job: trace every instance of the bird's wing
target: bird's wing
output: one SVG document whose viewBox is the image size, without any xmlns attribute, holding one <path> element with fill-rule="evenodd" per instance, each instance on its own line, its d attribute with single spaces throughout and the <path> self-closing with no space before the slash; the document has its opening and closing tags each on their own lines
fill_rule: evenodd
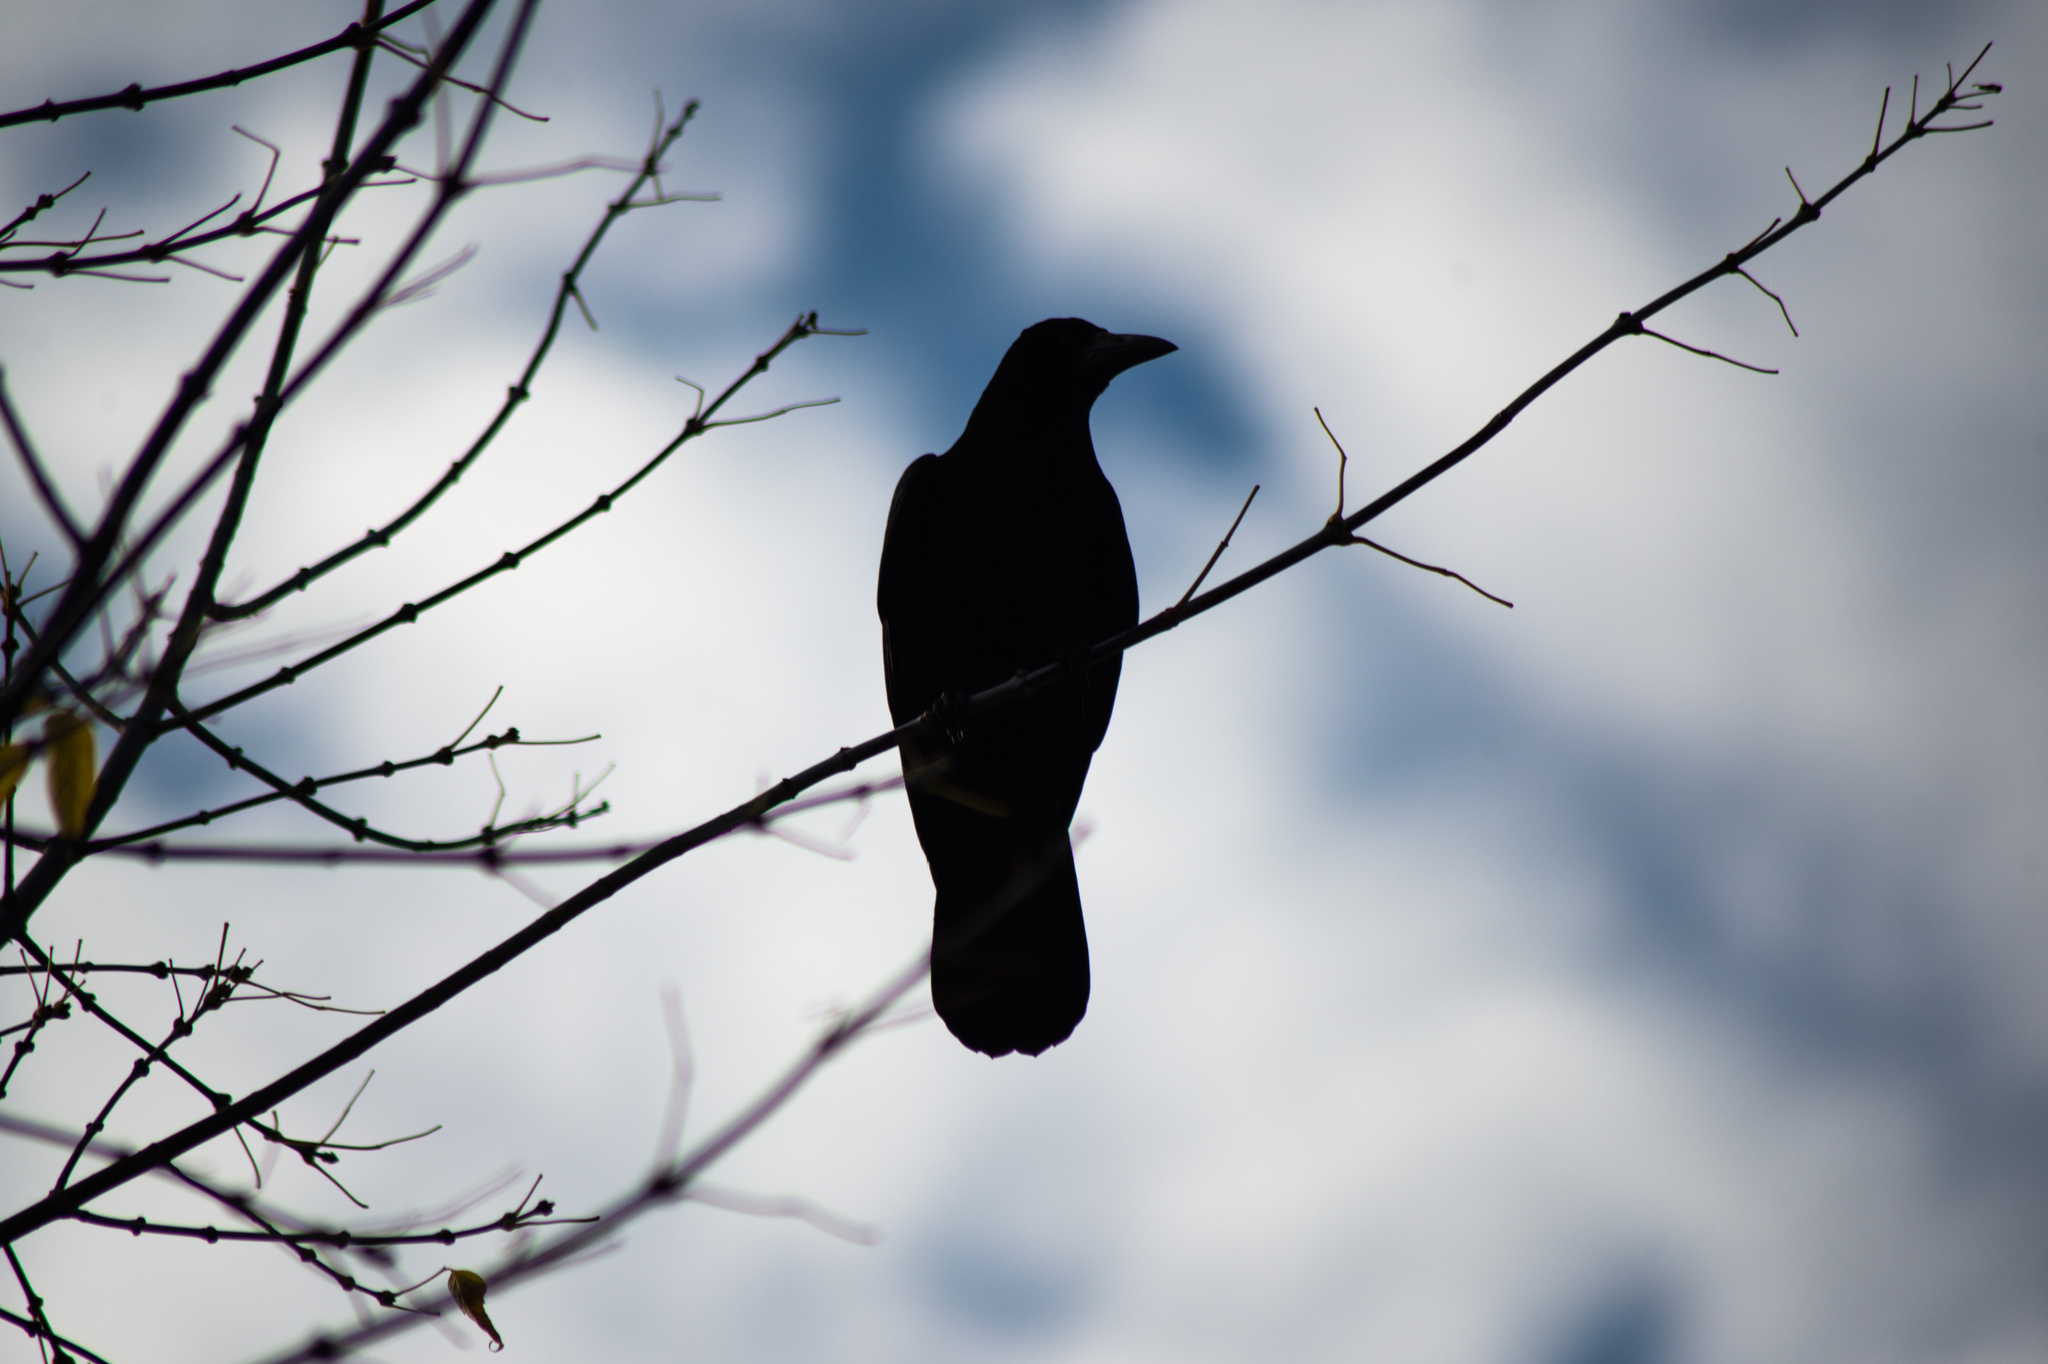
<svg viewBox="0 0 2048 1364">
<path fill-rule="evenodd" d="M 889 512 L 878 577 L 877 606 L 883 627 L 885 678 L 892 717 L 898 725 L 925 711 L 945 684 L 934 668 L 933 643 L 944 612 L 938 597 L 946 580 L 933 560 L 944 551 L 948 518 L 942 469 L 937 455 L 927 454 L 910 463 L 899 480 Z"/>
</svg>

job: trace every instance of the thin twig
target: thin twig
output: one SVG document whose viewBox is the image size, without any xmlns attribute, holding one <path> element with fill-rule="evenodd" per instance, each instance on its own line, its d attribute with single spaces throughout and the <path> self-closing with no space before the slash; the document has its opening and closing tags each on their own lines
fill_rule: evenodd
<svg viewBox="0 0 2048 1364">
<path fill-rule="evenodd" d="M 1647 335 L 1690 353 L 1706 358 L 1715 359 L 1739 368 L 1767 375 L 1777 375 L 1780 371 L 1774 368 L 1767 368 L 1740 361 L 1714 351 L 1685 343 L 1648 327 L 1638 326 L 1637 330 L 1640 334 Z"/>
<path fill-rule="evenodd" d="M 1199 588 L 1226 549 L 1260 489 L 1260 485 L 1254 484 L 1236 516 L 1193 582 L 1176 604 L 1175 610 L 1185 606 Z"/>
<path fill-rule="evenodd" d="M 609 812 L 608 803 L 582 808 L 581 799 L 588 792 L 578 792 L 568 804 L 551 812 L 502 826 L 486 823 L 476 835 L 450 840 L 407 839 L 370 825 L 366 817 L 350 817 L 313 797 L 323 783 L 309 777 L 293 782 L 248 757 L 242 750 L 230 745 L 193 717 L 182 705 L 174 702 L 171 708 L 179 723 L 231 766 L 244 771 L 271 788 L 276 797 L 290 801 L 330 824 L 348 831 L 357 841 L 369 841 L 413 853 L 453 852 L 468 848 L 488 847 L 504 839 L 564 826 L 575 827 L 579 822 Z M 504 743 L 488 738 L 467 750 L 492 752 Z M 406 764 L 410 767 L 440 761 L 440 754 Z M 380 766 L 344 779 L 384 773 Z M 149 830 L 125 837 L 148 836 L 157 831 Z M 236 809 L 249 809 L 254 802 L 244 801 Z M 81 856 L 95 845 L 88 843 Z"/>
<path fill-rule="evenodd" d="M 180 253 L 233 238 L 264 234 L 290 237 L 295 234 L 268 224 L 299 206 L 320 196 L 321 189 L 317 187 L 289 197 L 263 211 L 247 210 L 227 225 L 171 243 L 159 243 L 93 256 L 79 256 L 83 243 L 0 242 L 0 247 L 63 246 L 70 253 L 30 260 L 0 260 L 0 273 L 48 273 L 59 278 L 74 273 L 103 272 L 106 267 L 130 263 L 180 259 Z M 399 187 L 417 182 L 411 178 L 396 180 L 365 179 L 358 188 Z M 139 230 L 97 241 L 119 240 L 145 235 Z M 329 238 L 329 242 L 355 243 L 355 239 Z"/>
<path fill-rule="evenodd" d="M 236 472 L 196 578 L 141 707 L 100 770 L 84 823 L 89 834 L 112 806 L 155 734 L 151 732 L 165 709 L 173 704 L 182 668 L 196 646 L 253 479 L 258 446 L 250 445 Z M 217 336 L 201 366 L 186 374 L 177 397 L 131 466 L 91 542 L 80 555 L 80 567 L 31 658 L 36 665 L 22 672 L 38 677 L 50 647 L 63 648 L 118 579 L 101 579 L 100 567 L 121 538 L 127 513 L 145 480 L 252 319 L 245 304 Z M 238 431 L 229 449 L 265 432 L 294 392 L 318 373 L 365 323 L 463 191 L 462 178 L 480 152 L 493 107 L 487 100 L 478 106 L 456 168 L 382 274 L 292 381 L 278 387 L 290 347 L 282 342 L 274 355 L 272 373 L 251 423 Z M 330 215 L 416 115 L 433 90 L 435 74 L 457 59 L 484 20 L 493 0 L 471 0 L 431 71 L 405 97 L 393 101 L 385 123 L 353 163 L 331 180 L 302 234 L 265 273 L 263 283 L 272 288 L 295 263 L 303 280 L 316 262 L 313 253 Z M 24 921 L 73 864 L 70 857 L 43 857 L 21 885 L 3 918 Z M 538 0 L 522 0 L 501 43 L 492 81 L 494 88 L 506 81 L 531 23 Z M 13 714 L 30 683 L 19 675 L 0 699 L 0 719 Z M 367 49 L 352 76 L 342 124 L 353 118 L 349 106 L 361 97 Z M 289 335 L 298 323 L 288 308 L 285 331 Z M 168 529 L 162 517 L 153 530 Z"/>
<path fill-rule="evenodd" d="M 153 1064 L 159 1062 L 203 1097 L 218 1111 L 228 1097 L 214 1090 L 166 1054 L 163 1048 L 152 1044 L 105 1010 L 93 994 L 80 988 L 27 934 L 18 934 L 15 941 L 53 977 L 63 985 L 69 997 L 78 1000 L 85 1011 L 115 1032 L 143 1053 L 143 1058 Z"/>
<path fill-rule="evenodd" d="M 549 117 L 530 113 L 513 105 L 496 92 L 468 81 L 450 76 L 444 78 L 447 84 L 481 95 L 514 115 L 534 122 L 545 123 L 550 121 Z M 428 62 L 413 52 L 408 46 L 388 38 L 380 38 L 376 45 L 387 52 L 421 69 L 428 69 Z"/>
<path fill-rule="evenodd" d="M 1348 463 L 1348 454 L 1323 417 L 1319 407 L 1312 407 L 1312 411 L 1326 435 L 1336 449 L 1340 458 L 1338 472 L 1336 509 L 1331 518 L 1332 522 L 1341 519 L 1345 513 L 1346 497 L 1345 482 Z"/>
<path fill-rule="evenodd" d="M 416 120 L 420 108 L 436 86 L 438 72 L 428 72 L 390 106 L 386 119 L 351 166 L 323 188 L 317 210 L 246 290 L 241 302 L 216 332 L 197 363 L 183 375 L 175 394 L 121 479 L 93 535 L 82 548 L 67 591 L 44 623 L 44 638 L 16 668 L 14 676 L 0 694 L 0 723 L 15 716 L 50 659 L 66 647 L 112 586 L 101 574 L 125 535 L 128 518 L 169 449 L 243 339 L 296 266 L 309 245 L 323 236 L 325 224 Z M 445 59 L 452 62 L 479 28 L 495 0 L 471 0 L 458 23 Z M 347 336 L 362 325 L 362 317 L 344 323 L 339 335 Z M 401 268 L 410 255 L 403 250 L 393 269 Z M 417 232 L 409 249 L 416 250 L 421 237 Z M 440 215 L 430 210 L 428 227 Z"/>
<path fill-rule="evenodd" d="M 640 1187 L 621 1196 L 587 1225 L 539 1246 L 518 1246 L 484 1275 L 495 1291 L 575 1263 L 613 1239 L 630 1222 L 677 1201 L 693 1201 L 703 1174 L 782 1109 L 824 1067 L 858 1041 L 887 1025 L 889 1011 L 930 974 L 929 948 L 855 1006 L 837 1015 L 765 1091 L 678 1159 L 657 1166 Z M 1037 886 L 1067 848 L 1062 835 L 1044 856 L 1032 859 L 966 918 L 956 936 L 963 938 L 988 930 Z M 404 1316 L 369 1322 L 340 1336 L 324 1336 L 301 1350 L 275 1357 L 270 1364 L 303 1364 L 334 1359 L 417 1324 Z M 819 1214 L 837 1224 L 822 1227 L 838 1236 L 869 1231 L 805 1205 L 800 1212 L 795 1201 L 753 1200 L 751 1196 L 713 1188 L 703 1202 L 771 1215 Z"/>
<path fill-rule="evenodd" d="M 830 777 L 853 770 L 863 760 L 931 736 L 935 721 L 923 717 L 834 754 L 591 883 L 495 946 L 384 1016 L 243 1099 L 105 1167 L 65 1191 L 0 1219 L 0 1244 L 12 1241 L 210 1140 L 333 1072 L 442 1006 L 553 935 L 588 910 L 674 860 L 735 829 L 752 825 L 770 810 Z M 1927 128 L 1915 122 L 1874 161 L 1867 161 L 1815 201 L 1805 202 L 1789 222 L 1615 322 L 1529 386 L 1467 440 L 1362 508 L 1178 608 L 1161 613 L 1092 647 L 1085 662 L 1104 660 L 1206 612 L 1355 534 L 1359 528 L 1461 463 L 1493 438 L 1534 401 L 1606 347 L 1632 334 L 1639 323 L 1733 271 L 1817 218 L 1820 209 Z M 1070 661 L 1062 659 L 1019 674 L 968 699 L 966 711 L 976 714 L 1021 700 L 1070 676 Z M 321 1341 L 316 1349 L 322 1359 L 373 1335 L 359 1334 Z M 883 1007 L 923 978 L 922 962 L 914 975 L 892 984 Z M 809 1062 L 793 1071 L 775 1102 L 779 1103 L 819 1062 Z M 1928 118 L 1937 117 L 1958 101 L 1954 84 Z M 725 1148 L 705 1146 L 712 1159 Z"/>
<path fill-rule="evenodd" d="M 382 548 L 419 518 L 473 466 L 531 394 L 532 386 L 557 337 L 565 310 L 572 297 L 582 307 L 577 281 L 616 220 L 628 211 L 631 197 L 655 176 L 660 157 L 680 138 L 700 106 L 691 100 L 670 127 L 658 130 L 643 161 L 641 174 L 610 204 L 564 275 L 541 335 L 518 379 L 508 389 L 506 399 L 486 428 L 430 489 L 391 521 L 348 546 L 241 604 L 216 603 L 209 611 L 215 620 L 241 619 L 261 611 L 374 548 Z"/>
<path fill-rule="evenodd" d="M 0 227 L 0 245 L 8 245 L 8 240 L 20 227 L 38 216 L 81 185 L 90 177 L 91 171 L 86 171 L 62 190 L 42 193 L 13 219 Z"/>
<path fill-rule="evenodd" d="M 1768 297 L 1779 306 L 1782 316 L 1795 338 L 1799 335 L 1782 297 L 1761 283 L 1745 269 L 1739 267 L 1735 272 Z"/>
<path fill-rule="evenodd" d="M 710 418 L 752 379 L 765 372 L 774 358 L 800 340 L 813 335 L 856 335 L 861 333 L 820 328 L 815 312 L 800 317 L 709 405 L 685 423 L 679 433 L 622 482 L 596 498 L 588 507 L 516 550 L 507 551 L 488 566 L 416 602 L 407 602 L 381 621 L 297 663 L 283 667 L 271 677 L 190 710 L 189 718 L 164 722 L 166 730 L 215 716 L 275 689 L 295 682 L 304 674 L 400 626 L 415 623 L 420 616 L 500 574 L 518 569 L 526 560 L 612 508 L 613 504 L 645 480 L 685 443 L 718 426 L 765 419 L 773 413 L 721 423 Z M 815 405 L 801 402 L 785 410 Z"/>
<path fill-rule="evenodd" d="M 1400 553 L 1366 537 L 1353 535 L 1348 543 L 1373 549 L 1402 563 L 1421 570 L 1456 580 L 1478 594 L 1511 610 L 1514 604 L 1510 601 L 1480 587 L 1462 574 L 1447 568 L 1422 562 Z"/>
</svg>

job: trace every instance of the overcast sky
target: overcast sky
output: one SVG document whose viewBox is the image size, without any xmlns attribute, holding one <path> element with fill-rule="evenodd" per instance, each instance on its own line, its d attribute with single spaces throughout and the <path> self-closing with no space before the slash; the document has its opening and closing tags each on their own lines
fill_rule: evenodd
<svg viewBox="0 0 2048 1364">
<path fill-rule="evenodd" d="M 1782 372 L 1766 378 L 1639 338 L 1604 355 L 1373 533 L 1514 601 L 1512 610 L 1363 550 L 1327 555 L 1128 657 L 1117 715 L 1080 807 L 1095 997 L 1074 1039 L 1037 1060 L 973 1056 L 930 1020 L 867 1041 L 717 1172 L 721 1185 L 805 1197 L 882 1235 L 860 1247 L 797 1223 L 687 1206 L 633 1226 L 617 1254 L 491 1301 L 519 1358 L 943 1361 L 1391 1360 L 1469 1364 L 2038 1360 L 2048 1353 L 2048 540 L 2045 11 L 2031 4 L 1492 3 L 610 4 L 555 0 L 521 61 L 511 99 L 551 122 L 500 121 L 489 170 L 640 151 L 661 97 L 705 101 L 664 182 L 723 197 L 630 216 L 606 244 L 534 397 L 478 470 L 412 534 L 221 644 L 196 697 L 275 668 L 277 641 L 322 642 L 488 563 L 620 480 L 676 431 L 697 383 L 723 383 L 803 310 L 867 336 L 806 340 L 736 405 L 843 400 L 694 443 L 608 517 L 490 586 L 222 721 L 225 735 L 294 777 L 432 752 L 504 686 L 491 726 L 598 742 L 501 756 L 512 810 L 606 770 L 611 813 L 565 840 L 678 829 L 887 724 L 871 590 L 888 497 L 905 462 L 948 445 L 1015 332 L 1053 314 L 1170 337 L 1181 351 L 1120 378 L 1096 409 L 1096 448 L 1123 501 L 1148 611 L 1180 595 L 1254 482 L 1263 488 L 1221 572 L 1301 539 L 1332 510 L 1337 468 L 1312 405 L 1347 444 L 1352 506 L 1430 461 L 1593 334 L 1792 211 L 1867 151 L 1880 100 L 1994 40 L 1995 129 L 1913 145 L 1754 270 L 1787 304 L 1723 281 L 1659 323 L 1674 337 Z M 901 803 L 883 799 L 855 829 L 835 811 L 803 824 L 850 862 L 761 837 L 719 845 L 652 876 L 371 1058 L 377 1073 L 343 1135 L 438 1134 L 336 1168 L 370 1213 L 281 1162 L 265 1192 L 310 1215 L 363 1222 L 443 1203 L 514 1168 L 575 1214 L 630 1185 L 652 1153 L 671 1071 L 661 992 L 679 995 L 697 1056 L 692 1135 L 746 1101 L 821 1022 L 921 950 L 931 888 Z M 559 277 L 620 177 L 595 171 L 477 194 L 437 237 L 428 261 L 479 249 L 432 297 L 385 317 L 278 430 L 227 580 L 254 592 L 390 516 L 461 452 L 521 369 Z M 270 981 L 369 1009 L 399 1002 L 538 912 L 514 887 L 464 871 L 275 873 L 90 864 L 33 923 L 52 951 L 210 961 L 225 919 Z M 229 124 L 281 145 L 280 191 L 318 174 L 346 60 L 232 91 L 0 132 L 0 211 L 94 172 L 37 231 L 170 229 L 259 184 L 269 155 Z M 93 507 L 237 293 L 232 283 L 183 270 L 166 286 L 71 278 L 0 295 L 0 366 L 75 505 Z M 285 1254 L 55 1228 L 21 1245 L 57 1327 L 121 1364 L 260 1356 L 351 1310 Z M 350 5 L 0 3 L 0 107 L 243 66 L 338 31 Z M 245 1094 L 353 1023 L 250 1004 L 180 1046 L 216 1087 Z M 133 1060 L 79 1017 L 45 1030 L 6 1110 L 80 1127 Z M 423 837 L 473 832 L 497 796 L 490 769 L 464 765 L 362 789 L 346 808 Z M 164 744 L 109 824 L 133 828 L 250 790 L 195 748 Z M 424 194 L 395 188 L 363 200 L 316 298 L 328 323 Z M 110 1135 L 136 1141 L 199 1114 L 161 1077 L 117 1108 Z M 252 345 L 177 454 L 191 468 L 262 380 Z M 0 480 L 8 560 L 57 549 L 12 464 Z M 286 1109 L 293 1130 L 324 1131 L 368 1068 L 337 1074 Z M 0 1166 L 7 1208 L 48 1185 L 56 1156 L 10 1144 Z M 209 1221 L 168 1191 L 132 1187 L 104 1210 Z M 156 1032 L 170 1017 L 160 984 L 102 991 Z M 255 817 L 236 836 L 325 841 L 323 826 Z M 377 1357 L 443 1359 L 455 1346 L 428 1328 Z M 215 1145 L 197 1164 L 245 1179 L 239 1147 Z M 200 257 L 240 274 L 261 242 Z M 431 169 L 431 126 L 399 158 Z"/>
</svg>

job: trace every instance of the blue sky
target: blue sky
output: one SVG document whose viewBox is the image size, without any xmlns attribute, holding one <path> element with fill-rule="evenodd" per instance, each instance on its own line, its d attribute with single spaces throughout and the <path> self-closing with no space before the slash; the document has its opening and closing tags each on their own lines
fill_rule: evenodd
<svg viewBox="0 0 2048 1364">
<path fill-rule="evenodd" d="M 601 525 L 435 618 L 247 710 L 232 737 L 295 773 L 432 750 L 503 683 L 498 723 L 602 741 L 502 761 L 515 806 L 612 764 L 606 837 L 678 828 L 883 725 L 871 568 L 901 465 L 950 441 L 1010 337 L 1047 314 L 1169 336 L 1181 351 L 1120 379 L 1096 411 L 1096 445 L 1124 503 L 1148 605 L 1177 597 L 1254 481 L 1264 488 L 1223 568 L 1295 541 L 1329 513 L 1336 469 L 1311 405 L 1347 440 L 1352 505 L 1445 450 L 1612 317 L 1716 259 L 1814 189 L 1866 149 L 1879 95 L 1995 39 L 1996 129 L 1914 146 L 1760 267 L 1803 335 L 1762 295 L 1726 282 L 1668 317 L 1673 335 L 1783 370 L 1764 379 L 1641 340 L 1576 375 L 1481 456 L 1381 524 L 1385 540 L 1515 600 L 1513 611 L 1367 554 L 1324 558 L 1134 655 L 1081 813 L 1096 997 L 1075 1040 L 1036 1061 L 985 1062 L 928 1022 L 867 1042 L 719 1174 L 731 1186 L 801 1194 L 883 1232 L 874 1248 L 698 1206 L 639 1223 L 613 1256 L 492 1303 L 515 1351 L 841 1360 L 1404 1359 L 1542 1364 L 2038 1358 L 2048 938 L 2048 710 L 2042 703 L 2048 415 L 2043 402 L 2041 19 L 2029 6 L 1276 4 L 634 6 L 547 7 L 513 96 L 550 124 L 502 123 L 492 167 L 638 150 L 659 89 L 705 100 L 668 183 L 724 195 L 627 219 L 585 286 L 600 331 L 571 330 L 500 449 L 418 533 L 222 648 L 328 635 L 475 568 L 624 474 L 688 415 L 675 375 L 720 382 L 804 309 L 869 336 L 806 341 L 743 404 L 843 399 L 694 446 Z M 383 1052 L 355 1122 L 370 1136 L 446 1124 L 432 1141 L 348 1163 L 376 1216 L 434 1205 L 508 1167 L 544 1173 L 565 1210 L 626 1187 L 648 1159 L 669 1072 L 660 993 L 680 994 L 699 1061 L 692 1132 L 747 1099 L 818 1023 L 917 951 L 931 894 L 903 811 L 881 803 L 834 862 L 766 838 L 716 847 L 645 883 Z M 598 172 L 478 194 L 428 254 L 481 249 L 433 298 L 388 316 L 280 431 L 231 577 L 257 587 L 354 535 L 430 479 L 487 417 L 537 332 L 550 288 L 615 182 Z M 36 921 L 47 940 L 199 959 L 229 918 L 283 982 L 368 1006 L 396 1001 L 535 912 L 511 887 L 463 873 L 151 871 L 95 866 Z M 79 505 L 144 427 L 233 288 L 194 273 L 157 288 L 75 279 L 0 298 L 0 364 Z M 343 68 L 7 135 L 0 194 L 22 201 L 85 170 L 123 225 L 185 222 L 262 172 L 234 122 L 287 147 L 283 185 L 303 184 Z M 347 1309 L 281 1255 L 177 1251 L 62 1229 L 27 1245 L 52 1314 L 119 1361 L 258 1355 Z M 6 107 L 244 63 L 339 29 L 345 9 L 100 4 L 29 13 L 0 63 Z M 24 1114 L 79 1123 L 127 1058 L 72 1022 L 8 1095 Z M 193 1040 L 195 1063 L 243 1093 L 343 1025 L 266 1014 Z M 380 823 L 451 835 L 489 813 L 490 773 L 456 768 L 361 797 Z M 168 745 L 115 820 L 139 823 L 239 791 L 217 765 Z M 186 1116 L 180 1095 L 145 1091 L 121 1111 L 136 1138 Z M 10 557 L 40 535 L 13 480 L 0 499 Z M 251 352 L 198 431 L 223 430 L 257 380 Z M 339 1218 L 325 1186 L 277 1169 L 276 1198 Z M 411 201 L 391 190 L 349 225 L 386 241 Z M 325 1126 L 361 1073 L 306 1095 L 300 1126 Z M 319 297 L 328 319 L 367 265 L 341 252 Z M 435 1358 L 451 1345 L 425 1330 L 381 1355 Z M 319 837 L 281 816 L 249 835 Z M 120 1208 L 191 1212 L 140 1190 Z"/>
</svg>

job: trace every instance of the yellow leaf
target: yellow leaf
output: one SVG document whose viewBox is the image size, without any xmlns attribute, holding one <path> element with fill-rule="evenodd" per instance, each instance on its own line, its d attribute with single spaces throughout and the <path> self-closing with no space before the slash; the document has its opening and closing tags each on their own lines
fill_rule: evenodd
<svg viewBox="0 0 2048 1364">
<path fill-rule="evenodd" d="M 485 1311 L 484 1300 L 487 1287 L 485 1279 L 472 1271 L 456 1269 L 449 1272 L 448 1290 L 463 1313 L 476 1323 L 491 1338 L 493 1351 L 502 1350 L 503 1342 Z"/>
<path fill-rule="evenodd" d="M 50 807 L 62 835 L 72 838 L 82 837 L 95 783 L 95 746 L 90 724 L 74 712 L 61 710 L 52 713 L 45 723 L 46 771 Z"/>
<path fill-rule="evenodd" d="M 0 747 L 0 803 L 4 803 L 11 795 L 27 768 L 31 755 L 30 749 L 25 745 L 10 744 Z"/>
</svg>

